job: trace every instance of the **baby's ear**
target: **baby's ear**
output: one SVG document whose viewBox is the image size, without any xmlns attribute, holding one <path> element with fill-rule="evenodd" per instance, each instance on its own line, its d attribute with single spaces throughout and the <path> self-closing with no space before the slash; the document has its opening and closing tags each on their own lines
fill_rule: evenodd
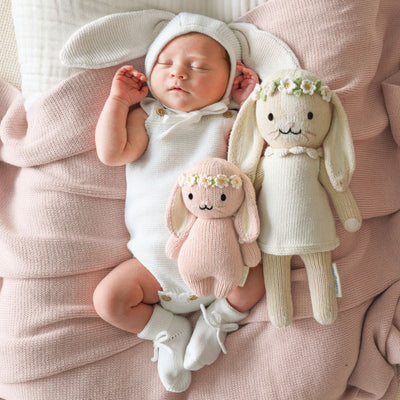
<svg viewBox="0 0 400 400">
<path fill-rule="evenodd" d="M 147 52 L 150 45 L 161 30 L 176 14 L 160 10 L 143 10 L 139 11 L 113 14 L 100 18 L 85 25 L 79 29 L 67 40 L 60 53 L 60 60 L 65 65 L 71 67 L 90 69 L 98 69 L 116 65 L 144 56 Z"/>
</svg>

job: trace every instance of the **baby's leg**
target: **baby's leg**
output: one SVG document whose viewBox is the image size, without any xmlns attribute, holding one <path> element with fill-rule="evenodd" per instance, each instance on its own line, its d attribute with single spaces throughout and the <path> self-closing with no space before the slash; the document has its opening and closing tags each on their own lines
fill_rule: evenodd
<svg viewBox="0 0 400 400">
<path fill-rule="evenodd" d="M 96 311 L 100 317 L 109 323 L 123 330 L 134 333 L 138 333 L 142 331 L 147 324 L 153 312 L 154 306 L 159 300 L 158 291 L 162 289 L 155 277 L 136 259 L 132 258 L 122 263 L 116 267 L 100 282 L 95 291 L 93 296 L 93 300 Z"/>
<path fill-rule="evenodd" d="M 243 313 L 249 311 L 260 299 L 265 293 L 265 289 L 262 266 L 258 264 L 258 266 L 250 269 L 247 279 L 243 287 L 238 286 L 228 295 L 227 300 L 232 307 L 238 311 Z"/>
<path fill-rule="evenodd" d="M 226 352 L 224 343 L 227 333 L 235 331 L 239 327 L 237 323 L 248 315 L 248 311 L 253 307 L 264 294 L 264 284 L 262 266 L 260 265 L 250 270 L 248 278 L 244 286 L 235 288 L 226 299 L 216 299 L 208 308 L 202 307 L 202 314 L 197 321 L 195 329 L 186 351 L 184 365 L 189 370 L 197 370 L 216 361 L 221 351 Z"/>
<path fill-rule="evenodd" d="M 153 341 L 153 346 L 156 351 L 152 361 L 158 361 L 158 370 L 161 381 L 167 390 L 173 392 L 181 392 L 187 389 L 191 381 L 191 373 L 183 368 L 184 353 L 191 334 L 191 325 L 186 318 L 175 315 L 156 304 L 159 300 L 158 291 L 163 290 L 155 277 L 136 259 L 130 259 L 121 264 L 114 269 L 100 282 L 95 291 L 93 298 L 96 311 L 106 321 L 115 326 L 128 332 L 137 333 L 140 338 Z"/>
</svg>

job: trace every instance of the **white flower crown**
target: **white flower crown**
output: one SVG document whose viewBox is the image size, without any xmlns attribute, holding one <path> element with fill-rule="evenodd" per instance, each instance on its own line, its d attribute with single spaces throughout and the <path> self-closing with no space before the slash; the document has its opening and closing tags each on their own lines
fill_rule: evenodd
<svg viewBox="0 0 400 400">
<path fill-rule="evenodd" d="M 331 100 L 332 94 L 330 90 L 327 86 L 323 86 L 321 80 L 317 80 L 314 82 L 310 80 L 301 78 L 292 79 L 288 77 L 281 79 L 280 78 L 274 81 L 270 81 L 263 85 L 257 84 L 252 94 L 253 100 L 259 100 L 266 101 L 267 97 L 273 95 L 277 92 L 293 95 L 299 97 L 305 94 L 312 95 L 317 94 L 321 96 L 324 101 L 330 102 Z"/>
<path fill-rule="evenodd" d="M 218 174 L 215 176 L 210 176 L 198 174 L 182 174 L 179 178 L 178 182 L 179 186 L 192 186 L 196 184 L 205 187 L 213 187 L 224 188 L 230 185 L 234 188 L 237 189 L 241 188 L 242 184 L 242 180 L 239 176 L 235 175 L 229 176 L 222 174 Z"/>
</svg>

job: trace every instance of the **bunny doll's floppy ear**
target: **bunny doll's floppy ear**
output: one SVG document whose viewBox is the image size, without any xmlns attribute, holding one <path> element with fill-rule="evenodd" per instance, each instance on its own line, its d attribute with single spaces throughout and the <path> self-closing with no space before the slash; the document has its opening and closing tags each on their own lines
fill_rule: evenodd
<svg viewBox="0 0 400 400">
<path fill-rule="evenodd" d="M 249 243 L 253 242 L 258 238 L 260 231 L 260 223 L 256 201 L 256 197 L 254 188 L 249 178 L 245 175 L 241 174 L 242 183 L 245 196 L 244 195 L 244 200 L 237 213 L 234 220 L 235 227 L 241 241 L 245 243 Z"/>
<path fill-rule="evenodd" d="M 256 108 L 256 101 L 251 94 L 242 106 L 232 129 L 229 142 L 228 153 L 228 160 L 238 167 L 244 173 L 250 178 L 251 182 L 254 182 L 257 168 L 263 147 L 264 141 L 258 131 L 255 112 Z"/>
<path fill-rule="evenodd" d="M 332 92 L 331 102 L 333 106 L 331 126 L 323 144 L 324 150 L 325 166 L 332 185 L 339 192 L 346 190 L 350 183 L 355 167 L 355 156 L 353 143 L 350 129 L 346 113 L 336 93 Z"/>
<path fill-rule="evenodd" d="M 145 10 L 141 11 L 127 12 L 108 15 L 85 25 L 74 33 L 68 40 L 61 51 L 60 56 L 61 62 L 65 65 L 72 67 L 92 69 L 98 69 L 116 65 L 145 55 L 150 45 L 161 29 L 176 15 L 170 12 L 159 10 Z"/>
<path fill-rule="evenodd" d="M 176 184 L 168 201 L 166 213 L 166 225 L 171 234 L 171 236 L 167 243 L 166 247 L 167 255 L 171 258 L 176 258 L 179 250 L 182 244 L 185 240 L 192 226 L 196 219 L 196 217 L 188 211 L 183 201 L 181 188 L 179 184 Z"/>
</svg>

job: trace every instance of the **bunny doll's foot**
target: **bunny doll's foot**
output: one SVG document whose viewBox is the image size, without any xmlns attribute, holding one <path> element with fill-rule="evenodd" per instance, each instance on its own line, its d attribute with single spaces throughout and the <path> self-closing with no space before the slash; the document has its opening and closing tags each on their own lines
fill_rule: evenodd
<svg viewBox="0 0 400 400">
<path fill-rule="evenodd" d="M 158 361 L 158 370 L 160 379 L 167 391 L 178 393 L 185 391 L 189 386 L 191 382 L 191 373 L 183 367 L 185 351 L 190 338 L 192 329 L 189 321 L 185 317 L 177 316 L 157 305 L 154 308 L 152 317 L 144 329 L 137 336 L 143 339 L 152 340 L 154 347 L 154 356 L 151 361 Z"/>
<path fill-rule="evenodd" d="M 226 299 L 216 299 L 207 309 L 201 304 L 202 315 L 199 318 L 195 327 L 193 334 L 187 347 L 184 362 L 184 367 L 189 370 L 194 371 L 198 370 L 207 365 L 211 365 L 218 357 L 221 351 L 226 352 L 224 344 L 225 339 L 228 332 L 236 331 L 239 327 L 237 323 L 248 315 L 248 313 L 242 313 L 236 310 L 228 303 Z"/>
</svg>

